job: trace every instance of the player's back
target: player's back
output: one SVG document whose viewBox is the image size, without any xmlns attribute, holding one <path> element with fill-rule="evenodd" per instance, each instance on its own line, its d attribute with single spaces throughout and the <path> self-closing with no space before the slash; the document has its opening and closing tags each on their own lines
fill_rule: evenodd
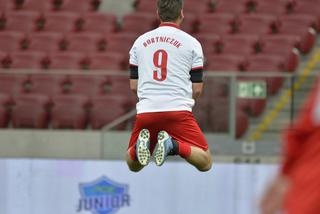
<svg viewBox="0 0 320 214">
<path fill-rule="evenodd" d="M 176 111 L 185 110 L 191 111 L 194 104 L 192 97 L 192 83 L 190 79 L 192 70 L 197 69 L 202 69 L 203 65 L 203 57 L 201 45 L 196 39 L 179 29 L 177 25 L 170 23 L 164 23 L 158 28 L 152 31 L 145 33 L 136 40 L 130 52 L 130 64 L 138 66 L 138 93 L 139 101 L 137 105 L 137 113 L 150 112 Z"/>
</svg>

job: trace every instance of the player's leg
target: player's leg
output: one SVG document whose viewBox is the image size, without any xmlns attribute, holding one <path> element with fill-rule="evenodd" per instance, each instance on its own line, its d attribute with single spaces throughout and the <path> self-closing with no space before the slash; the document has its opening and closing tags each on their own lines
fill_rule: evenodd
<svg viewBox="0 0 320 214">
<path fill-rule="evenodd" d="M 128 153 L 130 152 L 127 152 L 126 157 L 127 164 L 129 168 L 132 172 L 138 172 L 144 168 L 145 167 L 138 162 L 140 161 L 134 160 L 132 159 L 130 154 Z"/>
<path fill-rule="evenodd" d="M 150 142 L 150 134 L 148 130 L 143 128 L 140 132 L 139 129 L 136 125 L 133 130 L 126 156 L 127 164 L 130 170 L 134 172 L 137 172 L 141 170 L 144 166 L 148 165 L 150 158 L 150 152 L 149 148 Z M 139 133 L 138 135 L 137 137 L 137 133 Z"/>
<path fill-rule="evenodd" d="M 183 129 L 179 132 L 177 138 L 179 145 L 179 154 L 182 154 L 182 157 L 186 159 L 189 163 L 196 167 L 200 171 L 207 171 L 211 169 L 213 162 L 212 155 L 210 151 L 204 135 L 194 117 L 192 113 L 188 112 L 182 124 Z M 183 151 L 189 151 L 187 147 L 189 146 L 190 144 L 191 152 L 189 153 Z"/>
<path fill-rule="evenodd" d="M 209 150 L 205 150 L 201 148 L 195 146 L 191 146 L 190 144 L 174 140 L 166 131 L 161 131 L 158 135 L 158 142 L 155 149 L 154 154 L 156 165 L 161 166 L 169 155 L 179 155 L 187 160 L 191 164 L 196 167 L 200 171 L 207 171 L 211 169 L 212 165 L 212 156 Z"/>
<path fill-rule="evenodd" d="M 194 166 L 200 171 L 204 171 L 202 172 L 208 171 L 211 169 L 212 165 L 213 162 L 211 153 L 209 149 L 206 151 L 205 151 L 202 149 L 197 147 L 191 146 L 191 152 L 190 156 L 186 158 L 187 161 Z"/>
</svg>

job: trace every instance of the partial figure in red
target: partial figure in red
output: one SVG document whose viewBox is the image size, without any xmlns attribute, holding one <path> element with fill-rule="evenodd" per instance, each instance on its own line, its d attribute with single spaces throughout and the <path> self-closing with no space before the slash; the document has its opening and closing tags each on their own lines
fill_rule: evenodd
<svg viewBox="0 0 320 214">
<path fill-rule="evenodd" d="M 280 209 L 289 214 L 320 214 L 320 82 L 318 81 L 316 86 L 302 109 L 296 121 L 284 134 L 284 154 L 280 172 L 265 193 L 261 203 L 262 214 L 272 214 L 277 213 Z"/>
</svg>

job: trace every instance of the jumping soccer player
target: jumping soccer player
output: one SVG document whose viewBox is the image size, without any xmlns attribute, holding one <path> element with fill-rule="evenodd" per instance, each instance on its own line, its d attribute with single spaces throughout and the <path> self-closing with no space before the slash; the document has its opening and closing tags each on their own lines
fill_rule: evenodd
<svg viewBox="0 0 320 214">
<path fill-rule="evenodd" d="M 130 86 L 133 91 L 137 93 L 139 100 L 137 104 L 137 114 L 135 123 L 128 148 L 127 157 L 127 163 L 130 169 L 136 172 L 140 170 L 149 163 L 151 155 L 153 154 L 156 165 L 161 166 L 169 155 L 179 155 L 201 171 L 206 171 L 210 170 L 212 163 L 212 158 L 203 134 L 193 116 L 192 109 L 196 98 L 200 96 L 203 86 L 202 80 L 203 72 L 203 54 L 201 44 L 194 38 L 180 29 L 179 27 L 184 17 L 183 12 L 183 0 L 158 0 L 157 5 L 157 10 L 161 23 L 158 28 L 144 34 L 137 39 L 130 51 Z"/>
</svg>

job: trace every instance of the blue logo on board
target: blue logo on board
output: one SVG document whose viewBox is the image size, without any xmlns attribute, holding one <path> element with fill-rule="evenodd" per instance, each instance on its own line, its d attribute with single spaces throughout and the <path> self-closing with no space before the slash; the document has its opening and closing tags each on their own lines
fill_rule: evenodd
<svg viewBox="0 0 320 214">
<path fill-rule="evenodd" d="M 94 214 L 113 214 L 117 212 L 121 208 L 130 206 L 130 196 L 128 193 L 128 186 L 124 184 L 120 184 L 109 179 L 105 176 L 104 176 L 94 181 L 89 183 L 83 183 L 79 185 L 81 197 L 78 205 L 77 212 L 85 211 L 89 211 Z"/>
</svg>

